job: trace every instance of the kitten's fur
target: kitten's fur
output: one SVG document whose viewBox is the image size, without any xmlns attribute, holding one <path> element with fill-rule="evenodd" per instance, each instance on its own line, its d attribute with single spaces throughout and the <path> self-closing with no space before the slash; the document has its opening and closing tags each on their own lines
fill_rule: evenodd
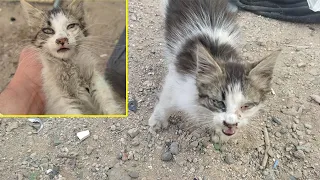
<svg viewBox="0 0 320 180">
<path fill-rule="evenodd" d="M 110 86 L 99 72 L 95 69 L 95 54 L 90 52 L 85 44 L 88 36 L 84 19 L 83 0 L 79 0 L 75 1 L 66 8 L 56 8 L 47 12 L 39 10 L 32 6 L 24 0 L 21 0 L 22 7 L 29 25 L 33 28 L 37 29 L 37 33 L 32 43 L 40 53 L 43 66 L 42 74 L 43 78 L 43 89 L 46 96 L 46 114 L 93 114 L 97 115 L 102 114 L 125 114 L 124 106 L 116 100 L 115 94 Z"/>
<path fill-rule="evenodd" d="M 169 65 L 167 74 L 160 99 L 148 121 L 152 131 L 168 126 L 168 118 L 174 112 L 181 111 L 188 115 L 190 119 L 201 125 L 208 125 L 213 128 L 216 134 L 224 139 L 235 134 L 237 128 L 247 124 L 250 117 L 256 114 L 271 88 L 271 81 L 275 64 L 280 51 L 278 51 L 261 60 L 254 63 L 249 63 L 241 60 L 236 50 L 237 40 L 239 33 L 238 27 L 236 24 L 236 11 L 229 6 L 227 0 L 168 0 L 164 3 L 166 7 L 165 20 L 166 56 Z"/>
</svg>

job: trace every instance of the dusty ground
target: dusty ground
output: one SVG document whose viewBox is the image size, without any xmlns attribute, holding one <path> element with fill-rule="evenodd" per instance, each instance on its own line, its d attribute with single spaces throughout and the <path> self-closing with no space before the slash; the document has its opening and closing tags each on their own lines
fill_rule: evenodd
<svg viewBox="0 0 320 180">
<path fill-rule="evenodd" d="M 2 119 L 0 126 L 0 142 L 1 146 L 0 161 L 0 175 L 5 179 L 47 179 L 51 177 L 63 179 L 99 179 L 122 180 L 139 179 L 144 180 L 167 179 L 209 180 L 218 179 L 279 179 L 283 180 L 306 179 L 313 180 L 320 179 L 320 165 L 318 159 L 320 152 L 320 120 L 320 106 L 310 99 L 310 95 L 319 93 L 320 83 L 319 72 L 320 25 L 304 25 L 292 24 L 264 18 L 248 13 L 239 13 L 239 21 L 243 34 L 242 43 L 242 56 L 251 61 L 260 58 L 279 48 L 284 49 L 277 65 L 273 87 L 276 94 L 270 96 L 263 111 L 254 119 L 249 127 L 243 129 L 241 133 L 229 143 L 220 147 L 209 142 L 208 134 L 200 131 L 191 132 L 182 127 L 180 122 L 172 124 L 169 129 L 161 132 L 154 138 L 147 131 L 147 122 L 156 101 L 166 71 L 163 53 L 163 19 L 160 15 L 159 2 L 147 0 L 132 0 L 128 3 L 130 8 L 129 51 L 129 82 L 130 96 L 138 101 L 139 107 L 136 113 L 129 112 L 129 119 L 44 119 L 44 129 L 38 134 L 33 134 L 34 130 L 26 119 Z M 260 165 L 264 155 L 265 144 L 262 130 L 267 127 L 272 147 L 269 153 L 269 159 L 265 169 L 260 169 Z M 178 144 L 178 154 L 171 161 L 162 161 L 161 157 L 166 148 L 166 144 Z M 92 136 L 81 142 L 76 138 L 76 133 L 85 130 L 90 130 Z M 273 168 L 276 159 L 279 163 L 277 167 Z M 48 175 L 44 172 L 52 170 Z M 278 122 L 271 119 L 277 118 Z"/>
</svg>

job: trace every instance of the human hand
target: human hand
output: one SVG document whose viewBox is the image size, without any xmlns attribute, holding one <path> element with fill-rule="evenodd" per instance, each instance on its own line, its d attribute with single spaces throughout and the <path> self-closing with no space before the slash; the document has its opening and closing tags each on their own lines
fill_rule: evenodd
<svg viewBox="0 0 320 180">
<path fill-rule="evenodd" d="M 44 94 L 42 90 L 42 83 L 41 72 L 42 66 L 40 61 L 38 52 L 31 48 L 26 48 L 21 51 L 18 67 L 14 76 L 8 85 L 5 89 L 0 95 L 0 111 L 2 114 L 15 115 L 29 114 L 36 115 L 43 114 L 45 106 L 45 98 Z"/>
</svg>

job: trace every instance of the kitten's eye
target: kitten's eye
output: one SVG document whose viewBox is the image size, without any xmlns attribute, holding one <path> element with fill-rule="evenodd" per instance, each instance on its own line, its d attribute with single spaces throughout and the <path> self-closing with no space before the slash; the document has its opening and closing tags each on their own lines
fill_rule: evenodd
<svg viewBox="0 0 320 180">
<path fill-rule="evenodd" d="M 210 99 L 210 103 L 217 108 L 224 112 L 226 111 L 226 107 L 224 102 L 223 101 L 213 100 L 215 99 Z"/>
<path fill-rule="evenodd" d="M 241 111 L 245 111 L 250 109 L 254 107 L 255 105 L 256 107 L 256 103 L 246 103 L 248 104 L 243 104 L 245 105 L 241 106 Z"/>
<path fill-rule="evenodd" d="M 51 28 L 44 28 L 42 29 L 43 33 L 48 34 L 53 34 L 56 32 Z"/>
<path fill-rule="evenodd" d="M 68 30 L 74 28 L 80 24 L 74 23 L 67 26 L 67 28 Z"/>
</svg>

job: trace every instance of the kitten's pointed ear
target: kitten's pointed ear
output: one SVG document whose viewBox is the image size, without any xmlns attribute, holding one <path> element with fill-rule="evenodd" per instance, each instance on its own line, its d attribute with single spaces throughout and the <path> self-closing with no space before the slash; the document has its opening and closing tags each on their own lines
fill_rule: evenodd
<svg viewBox="0 0 320 180">
<path fill-rule="evenodd" d="M 74 15 L 78 18 L 82 18 L 84 15 L 83 0 L 73 0 L 69 6 L 68 7 L 73 15 Z"/>
<path fill-rule="evenodd" d="M 266 57 L 259 61 L 254 63 L 250 64 L 251 68 L 250 66 L 251 69 L 248 76 L 253 85 L 258 88 L 267 92 L 270 91 L 271 87 L 271 84 L 273 73 L 274 68 L 277 60 L 281 52 L 281 49 L 272 53 Z"/>
<path fill-rule="evenodd" d="M 214 59 L 209 51 L 202 45 L 197 45 L 196 49 L 195 54 L 197 65 L 197 79 L 204 82 L 212 80 L 212 78 L 215 78 L 222 74 L 222 72 L 221 68 L 218 64 Z"/>
<path fill-rule="evenodd" d="M 44 12 L 34 7 L 30 4 L 24 0 L 20 0 L 21 5 L 25 16 L 27 20 L 28 25 L 33 27 L 34 26 L 39 25 L 39 23 L 44 17 Z"/>
</svg>

